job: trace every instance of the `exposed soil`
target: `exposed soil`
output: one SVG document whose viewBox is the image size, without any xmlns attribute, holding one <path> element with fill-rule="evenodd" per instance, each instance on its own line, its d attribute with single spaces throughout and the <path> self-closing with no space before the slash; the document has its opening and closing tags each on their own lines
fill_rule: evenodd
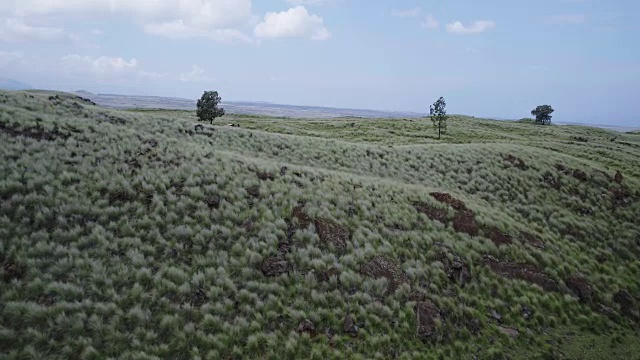
<svg viewBox="0 0 640 360">
<path fill-rule="evenodd" d="M 621 172 L 620 171 L 616 171 L 615 178 L 614 176 L 614 181 L 619 184 L 623 184 L 622 183 L 624 179 L 624 178 Z"/>
<path fill-rule="evenodd" d="M 440 310 L 430 301 L 426 300 L 421 302 L 416 303 L 415 307 L 416 319 L 416 331 L 418 336 L 423 339 L 427 339 L 436 334 L 439 325 L 442 321 Z"/>
<path fill-rule="evenodd" d="M 636 302 L 634 298 L 628 291 L 624 290 L 619 290 L 613 297 L 613 301 L 619 305 L 622 314 L 629 318 L 633 320 L 640 320 L 640 314 Z"/>
<path fill-rule="evenodd" d="M 190 301 L 191 305 L 195 307 L 200 307 L 205 304 L 208 300 L 206 293 L 203 288 L 198 288 L 191 294 Z"/>
<path fill-rule="evenodd" d="M 313 337 L 317 334 L 315 325 L 309 320 L 307 319 L 300 322 L 297 328 L 297 332 L 300 333 L 306 333 Z"/>
<path fill-rule="evenodd" d="M 583 182 L 587 181 L 588 180 L 588 176 L 584 171 L 577 169 L 572 169 L 561 164 L 558 163 L 554 165 L 556 169 L 561 172 L 568 176 L 571 176 Z"/>
<path fill-rule="evenodd" d="M 220 196 L 216 195 L 210 195 L 206 197 L 205 197 L 204 201 L 210 209 L 218 209 L 220 205 L 221 201 L 221 200 Z"/>
<path fill-rule="evenodd" d="M 27 268 L 23 265 L 17 262 L 8 259 L 2 262 L 2 266 L 4 270 L 3 279 L 4 282 L 9 283 L 13 280 L 20 280 L 24 278 L 27 272 Z"/>
<path fill-rule="evenodd" d="M 255 198 L 259 198 L 260 196 L 260 186 L 258 185 L 254 185 L 245 189 L 249 195 Z"/>
<path fill-rule="evenodd" d="M 503 156 L 504 161 L 505 161 L 510 163 L 515 167 L 522 170 L 528 170 L 529 168 L 523 160 L 510 154 Z"/>
<path fill-rule="evenodd" d="M 612 201 L 614 207 L 625 207 L 633 203 L 634 199 L 633 196 L 628 188 L 621 186 L 622 187 L 610 189 L 609 191 L 611 195 Z"/>
<path fill-rule="evenodd" d="M 38 126 L 33 127 L 21 128 L 16 124 L 0 123 L 0 133 L 3 133 L 13 137 L 23 137 L 32 138 L 41 141 L 43 140 L 48 141 L 53 141 L 59 138 L 67 140 L 70 136 L 70 133 L 62 133 L 56 128 L 51 131 L 48 131 Z"/>
<path fill-rule="evenodd" d="M 346 314 L 343 320 L 343 330 L 344 332 L 352 337 L 357 337 L 359 329 L 355 322 L 354 317 L 350 314 Z"/>
<path fill-rule="evenodd" d="M 420 202 L 417 202 L 413 204 L 416 210 L 421 213 L 424 214 L 431 219 L 438 221 L 446 225 L 450 222 L 448 212 L 444 209 L 437 208 L 433 207 L 428 204 Z"/>
<path fill-rule="evenodd" d="M 493 244 L 500 245 L 512 244 L 513 242 L 511 235 L 505 234 L 498 228 L 494 226 L 489 226 L 485 225 L 482 230 L 483 234 L 488 238 L 492 240 Z"/>
<path fill-rule="evenodd" d="M 121 204 L 129 202 L 133 202 L 135 199 L 135 197 L 131 195 L 127 192 L 123 190 L 116 190 L 116 191 L 110 194 L 109 195 L 108 200 L 110 205 Z"/>
<path fill-rule="evenodd" d="M 484 264 L 491 268 L 495 272 L 504 277 L 523 280 L 540 286 L 546 291 L 559 291 L 559 288 L 556 282 L 547 275 L 531 265 L 510 263 L 508 262 L 502 262 L 489 255 L 484 255 L 483 260 Z"/>
<path fill-rule="evenodd" d="M 317 218 L 314 222 L 316 229 L 321 240 L 326 243 L 330 243 L 334 245 L 339 251 L 343 251 L 347 249 L 347 244 L 351 237 L 351 233 L 349 229 L 330 220 L 322 218 Z"/>
<path fill-rule="evenodd" d="M 549 185 L 552 188 L 559 190 L 561 189 L 562 185 L 559 178 L 556 178 L 551 172 L 547 171 L 543 176 L 543 177 L 542 181 Z"/>
<path fill-rule="evenodd" d="M 388 282 L 388 293 L 393 293 L 402 284 L 408 282 L 408 279 L 402 270 L 394 261 L 382 256 L 376 256 L 368 263 L 361 267 L 361 273 L 374 278 L 386 278 Z"/>
<path fill-rule="evenodd" d="M 284 258 L 279 255 L 275 256 L 272 256 L 264 260 L 261 266 L 261 270 L 265 276 L 277 276 L 281 274 L 286 273 L 290 270 L 290 266 Z"/>
<path fill-rule="evenodd" d="M 466 206 L 464 202 L 458 199 L 452 197 L 450 194 L 437 192 L 433 192 L 429 194 L 435 199 L 440 202 L 445 203 L 449 205 L 458 211 L 467 211 L 469 210 Z"/>
<path fill-rule="evenodd" d="M 453 220 L 453 227 L 455 231 L 461 233 L 465 233 L 471 236 L 475 236 L 479 233 L 479 228 L 475 220 L 475 214 L 471 211 L 463 211 L 456 214 Z"/>
<path fill-rule="evenodd" d="M 257 172 L 256 174 L 259 179 L 264 181 L 268 180 L 272 181 L 276 179 L 275 178 L 274 174 L 267 172 Z"/>
<path fill-rule="evenodd" d="M 324 282 L 328 282 L 332 276 L 336 276 L 339 284 L 340 282 L 339 278 L 341 273 L 339 269 L 335 268 L 331 268 L 327 270 L 317 273 L 316 279 L 317 277 L 318 281 Z"/>
<path fill-rule="evenodd" d="M 535 235 L 528 232 L 520 232 L 518 237 L 520 241 L 524 242 L 533 246 L 537 248 L 544 249 L 546 244 Z"/>
<path fill-rule="evenodd" d="M 298 206 L 293 209 L 291 217 L 296 218 L 301 229 L 305 229 L 311 224 L 311 220 L 309 216 L 307 215 L 302 206 Z"/>
<path fill-rule="evenodd" d="M 463 287 L 466 284 L 470 282 L 471 278 L 471 274 L 468 265 L 458 256 L 452 254 L 453 259 L 450 259 L 448 251 L 444 250 L 438 254 L 437 259 L 443 263 L 446 272 L 448 277 L 453 281 Z"/>
<path fill-rule="evenodd" d="M 582 275 L 577 274 L 565 279 L 565 283 L 570 290 L 583 302 L 590 302 L 593 298 L 595 292 L 593 287 L 591 283 Z"/>
</svg>

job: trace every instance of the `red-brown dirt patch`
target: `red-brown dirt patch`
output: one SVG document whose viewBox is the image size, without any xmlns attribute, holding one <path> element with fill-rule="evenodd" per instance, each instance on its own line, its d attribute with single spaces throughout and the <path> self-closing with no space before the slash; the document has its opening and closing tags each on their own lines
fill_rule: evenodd
<svg viewBox="0 0 640 360">
<path fill-rule="evenodd" d="M 339 251 L 343 251 L 347 249 L 347 244 L 351 237 L 351 233 L 349 229 L 330 220 L 322 218 L 317 218 L 314 222 L 316 228 L 319 236 L 322 241 L 326 243 L 330 243 L 334 245 Z"/>
<path fill-rule="evenodd" d="M 508 262 L 502 262 L 489 255 L 484 255 L 483 260 L 484 264 L 503 277 L 523 280 L 538 285 L 547 291 L 558 291 L 559 289 L 557 283 L 547 275 L 531 265 L 510 263 Z"/>
<path fill-rule="evenodd" d="M 492 241 L 495 245 L 503 245 L 512 244 L 513 241 L 511 235 L 503 233 L 498 227 L 485 225 L 482 230 L 483 234 Z"/>
<path fill-rule="evenodd" d="M 259 179 L 264 181 L 268 180 L 272 181 L 276 178 L 275 177 L 272 173 L 266 172 L 257 172 L 257 176 Z"/>
<path fill-rule="evenodd" d="M 612 202 L 614 207 L 625 207 L 633 203 L 634 199 L 629 189 L 623 186 L 611 189 L 609 191 L 611 195 Z"/>
<path fill-rule="evenodd" d="M 261 266 L 261 270 L 265 276 L 277 276 L 281 274 L 286 273 L 290 270 L 290 266 L 286 260 L 279 255 L 277 256 L 272 256 L 264 260 Z"/>
<path fill-rule="evenodd" d="M 523 160 L 510 154 L 503 156 L 503 160 L 510 163 L 517 168 L 521 169 L 522 170 L 528 170 L 529 168 Z"/>
<path fill-rule="evenodd" d="M 566 279 L 565 283 L 570 290 L 583 302 L 590 302 L 594 295 L 594 289 L 591 283 L 582 275 L 576 274 Z"/>
<path fill-rule="evenodd" d="M 259 198 L 260 196 L 260 186 L 256 185 L 254 185 L 245 189 L 249 195 L 255 198 Z"/>
<path fill-rule="evenodd" d="M 545 243 L 541 240 L 535 235 L 528 232 L 520 232 L 519 235 L 519 240 L 523 242 L 527 243 L 537 248 L 543 249 L 545 247 Z"/>
<path fill-rule="evenodd" d="M 431 219 L 438 221 L 446 225 L 450 222 L 448 212 L 444 209 L 437 208 L 433 207 L 426 203 L 419 202 L 414 203 L 414 208 L 419 212 L 425 215 Z"/>
<path fill-rule="evenodd" d="M 438 328 L 442 321 L 440 310 L 430 301 L 426 300 L 421 302 L 416 303 L 415 307 L 416 319 L 416 331 L 418 336 L 423 339 L 427 339 L 433 336 L 437 332 Z"/>
<path fill-rule="evenodd" d="M 361 267 L 361 273 L 374 278 L 386 278 L 388 282 L 388 292 L 393 293 L 402 284 L 408 282 L 408 279 L 400 267 L 393 261 L 385 257 L 380 256 L 376 256 L 368 263 Z"/>
<path fill-rule="evenodd" d="M 70 137 L 70 134 L 61 132 L 56 128 L 51 131 L 48 131 L 43 128 L 39 126 L 31 127 L 21 128 L 16 124 L 12 125 L 7 123 L 0 123 L 0 133 L 4 133 L 10 136 L 15 137 L 26 137 L 41 141 L 43 140 L 48 141 L 53 141 L 59 138 L 66 139 Z"/>
<path fill-rule="evenodd" d="M 452 197 L 450 194 L 437 192 L 433 192 L 429 194 L 435 199 L 440 202 L 445 203 L 449 205 L 458 211 L 468 211 L 468 209 L 463 201 L 460 200 Z"/>
<path fill-rule="evenodd" d="M 311 220 L 309 216 L 307 215 L 302 206 L 298 206 L 293 209 L 291 217 L 296 218 L 301 229 L 305 229 L 311 224 Z"/>
<path fill-rule="evenodd" d="M 475 236 L 478 234 L 479 228 L 475 220 L 475 214 L 471 211 L 461 211 L 456 214 L 453 220 L 453 227 L 455 231 L 461 233 L 465 233 L 471 236 Z"/>
</svg>

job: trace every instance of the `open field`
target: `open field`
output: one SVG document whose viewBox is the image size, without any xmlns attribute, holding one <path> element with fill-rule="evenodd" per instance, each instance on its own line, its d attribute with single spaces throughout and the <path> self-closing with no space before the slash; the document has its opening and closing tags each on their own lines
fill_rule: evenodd
<svg viewBox="0 0 640 360">
<path fill-rule="evenodd" d="M 429 359 L 433 358 L 488 359 L 502 358 L 639 359 L 640 349 L 640 277 L 640 135 L 576 126 L 548 126 L 455 117 L 449 120 L 449 133 L 439 142 L 428 119 L 366 119 L 301 120 L 251 116 L 227 116 L 197 130 L 194 111 L 122 111 L 99 108 L 68 94 L 40 92 L 0 92 L 0 353 L 7 358 L 156 358 L 189 359 L 292 358 Z"/>
</svg>

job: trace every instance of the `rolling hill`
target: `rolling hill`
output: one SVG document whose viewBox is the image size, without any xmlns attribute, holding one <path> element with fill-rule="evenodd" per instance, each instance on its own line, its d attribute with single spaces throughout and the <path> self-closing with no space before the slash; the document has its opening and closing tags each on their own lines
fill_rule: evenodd
<svg viewBox="0 0 640 360">
<path fill-rule="evenodd" d="M 449 132 L 439 142 L 427 118 L 300 120 L 251 115 L 231 115 L 199 127 L 193 111 L 114 110 L 95 106 L 72 94 L 49 92 L 0 92 L 0 310 L 0 351 L 10 358 L 362 358 L 487 358 L 630 359 L 640 353 L 638 296 L 640 291 L 640 136 L 580 126 L 548 126 L 456 116 L 449 119 Z"/>
</svg>

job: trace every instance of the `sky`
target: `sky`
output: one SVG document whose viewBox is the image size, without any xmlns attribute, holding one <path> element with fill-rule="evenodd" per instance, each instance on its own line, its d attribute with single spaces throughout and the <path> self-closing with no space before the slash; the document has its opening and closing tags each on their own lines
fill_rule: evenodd
<svg viewBox="0 0 640 360">
<path fill-rule="evenodd" d="M 225 101 L 265 101 L 284 104 L 427 112 L 431 103 L 444 95 L 449 113 L 513 119 L 527 117 L 536 105 L 551 104 L 556 110 L 554 120 L 629 126 L 640 126 L 637 102 L 640 86 L 640 25 L 636 19 L 640 11 L 640 1 L 634 0 L 395 0 L 0 0 L 0 77 L 15 79 L 38 88 L 197 98 L 206 90 L 218 90 Z"/>
</svg>

